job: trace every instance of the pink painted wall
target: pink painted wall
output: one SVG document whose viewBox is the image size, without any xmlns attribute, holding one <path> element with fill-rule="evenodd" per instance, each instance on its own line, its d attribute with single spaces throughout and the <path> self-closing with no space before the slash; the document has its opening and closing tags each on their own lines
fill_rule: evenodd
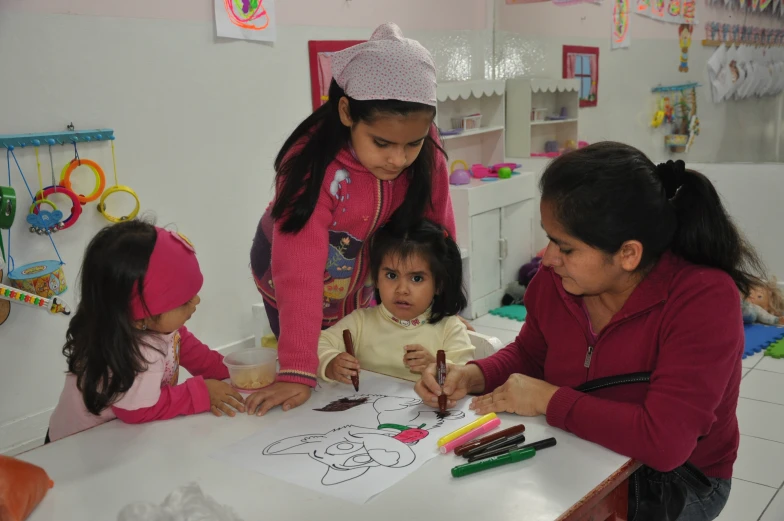
<svg viewBox="0 0 784 521">
<path fill-rule="evenodd" d="M 484 29 L 486 21 L 485 0 L 296 0 L 275 0 L 279 25 L 295 25 L 349 27 L 374 27 L 386 21 L 395 21 L 405 30 L 439 30 Z M 41 13 L 134 18 L 182 19 L 187 20 L 211 20 L 213 16 L 213 0 L 1 0 L 0 9 Z"/>
<path fill-rule="evenodd" d="M 600 5 L 586 3 L 567 6 L 558 6 L 551 3 L 536 3 L 509 5 L 500 0 L 497 9 L 497 25 L 500 30 L 519 33 L 526 36 L 543 37 L 604 38 L 610 40 L 613 0 L 606 0 Z M 745 17 L 743 13 L 737 13 L 724 9 L 707 6 L 703 0 L 698 0 L 697 9 L 697 19 L 700 23 L 695 29 L 694 42 L 704 40 L 705 28 L 703 23 L 709 21 L 765 27 L 773 27 L 784 28 L 784 21 L 779 18 L 758 15 Z M 656 21 L 633 13 L 630 23 L 630 36 L 633 48 L 635 39 L 670 39 L 677 38 L 677 25 Z M 630 7 L 634 4 L 634 0 L 630 0 Z"/>
</svg>

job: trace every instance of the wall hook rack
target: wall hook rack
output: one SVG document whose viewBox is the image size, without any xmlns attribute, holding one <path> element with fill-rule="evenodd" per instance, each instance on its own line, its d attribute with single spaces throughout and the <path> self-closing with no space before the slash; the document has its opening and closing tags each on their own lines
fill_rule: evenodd
<svg viewBox="0 0 784 521">
<path fill-rule="evenodd" d="M 114 140 L 115 138 L 113 129 L 95 129 L 91 130 L 69 130 L 57 132 L 52 132 L 25 134 L 18 134 L 0 135 L 0 148 L 35 146 L 50 145 L 69 145 L 75 143 L 81 143 L 95 141 L 107 141 Z"/>
</svg>

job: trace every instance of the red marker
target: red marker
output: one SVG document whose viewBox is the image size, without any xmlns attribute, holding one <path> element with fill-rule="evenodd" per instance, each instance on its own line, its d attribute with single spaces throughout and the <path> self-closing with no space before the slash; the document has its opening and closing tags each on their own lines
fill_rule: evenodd
<svg viewBox="0 0 784 521">
<path fill-rule="evenodd" d="M 343 337 L 346 349 L 346 351 L 350 356 L 355 357 L 353 346 L 353 342 L 350 330 L 346 328 L 343 332 Z M 358 375 L 352 375 L 351 379 L 356 392 L 358 392 L 359 388 L 359 379 Z"/>
<path fill-rule="evenodd" d="M 438 398 L 439 411 L 442 415 L 446 413 L 447 405 L 447 397 L 443 392 L 443 387 L 445 382 L 447 370 L 445 352 L 442 350 L 437 350 L 437 356 L 436 377 L 439 385 L 442 389 L 442 393 Z"/>
</svg>

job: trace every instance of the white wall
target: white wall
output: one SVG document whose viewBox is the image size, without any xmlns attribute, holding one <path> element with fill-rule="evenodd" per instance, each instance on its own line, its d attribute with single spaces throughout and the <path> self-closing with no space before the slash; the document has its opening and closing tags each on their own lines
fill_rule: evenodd
<svg viewBox="0 0 784 521">
<path fill-rule="evenodd" d="M 372 28 L 387 19 L 389 10 L 370 14 L 365 6 L 353 8 L 342 0 L 291 0 L 280 18 L 295 19 L 297 10 L 312 12 L 328 3 L 333 20 L 345 21 L 349 28 L 286 25 L 280 28 L 275 46 L 216 38 L 209 0 L 174 0 L 182 7 L 196 5 L 192 19 L 172 19 L 180 12 L 149 1 L 139 12 L 123 11 L 122 2 L 107 3 L 90 0 L 72 0 L 50 11 L 70 14 L 46 14 L 48 0 L 15 1 L 0 6 L 0 134 L 60 130 L 71 121 L 81 128 L 115 128 L 120 180 L 137 190 L 145 212 L 154 212 L 159 225 L 174 223 L 196 246 L 205 280 L 200 308 L 188 326 L 212 347 L 232 345 L 256 333 L 250 307 L 260 300 L 249 271 L 249 250 L 256 225 L 271 196 L 273 157 L 287 135 L 311 110 L 307 41 L 313 39 L 360 39 L 369 37 Z M 68 319 L 16 305 L 0 333 L 0 453 L 26 447 L 29 441 L 41 440 L 62 386 L 65 363 L 61 350 Z M 409 36 L 419 39 L 432 50 L 445 79 L 464 79 L 483 74 L 493 32 L 485 28 L 484 9 L 440 21 L 438 30 L 422 30 L 429 23 L 417 17 L 408 0 L 396 21 Z M 84 247 L 104 222 L 92 203 L 75 227 L 55 236 L 71 289 L 62 296 L 75 306 L 75 286 Z M 54 257 L 47 239 L 28 234 L 21 215 L 11 234 L 16 265 Z M 108 143 L 79 146 L 82 157 L 95 159 L 111 173 L 111 155 Z M 33 150 L 15 151 L 29 181 L 37 185 Z M 55 148 L 56 171 L 73 156 L 73 149 Z M 12 177 L 22 208 L 30 201 L 15 170 Z M 47 148 L 41 150 L 44 179 L 50 177 Z M 473 0 L 459 0 L 464 14 Z M 149 18 L 128 18 L 163 9 Z M 100 16 L 108 10 L 121 11 L 116 17 Z M 430 8 L 442 11 L 451 0 L 435 0 L 445 5 Z M 8 178 L 0 169 L 0 181 Z"/>
</svg>

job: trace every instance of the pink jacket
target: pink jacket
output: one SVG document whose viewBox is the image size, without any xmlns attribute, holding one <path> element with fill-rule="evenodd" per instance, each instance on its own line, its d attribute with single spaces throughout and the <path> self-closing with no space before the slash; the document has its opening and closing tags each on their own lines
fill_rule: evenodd
<svg viewBox="0 0 784 521">
<path fill-rule="evenodd" d="M 202 343 L 184 327 L 169 335 L 149 335 L 150 346 L 142 346 L 142 354 L 148 362 L 148 370 L 137 375 L 131 388 L 112 405 L 98 415 L 94 415 L 87 410 L 77 384 L 76 375 L 67 374 L 64 387 L 57 406 L 50 419 L 50 439 L 54 441 L 112 420 L 116 417 L 127 423 L 139 423 L 210 411 L 210 398 L 204 379 L 225 379 L 229 377 L 228 371 L 223 362 L 223 356 Z M 178 385 L 180 364 L 195 376 Z"/>
<path fill-rule="evenodd" d="M 270 269 L 265 273 L 254 274 L 257 285 L 267 304 L 279 310 L 281 335 L 278 340 L 279 372 L 276 380 L 315 386 L 318 366 L 317 346 L 321 329 L 332 325 L 355 309 L 369 306 L 375 290 L 368 269 L 366 241 L 379 227 L 386 223 L 392 214 L 403 202 L 409 182 L 405 173 L 391 181 L 380 181 L 358 161 L 349 149 L 343 149 L 327 168 L 315 211 L 303 229 L 295 234 L 284 234 L 272 220 L 268 209 L 260 223 L 272 246 Z M 424 215 L 445 227 L 454 238 L 456 232 L 449 190 L 448 171 L 445 157 L 438 152 L 432 183 L 432 205 Z"/>
<path fill-rule="evenodd" d="M 744 335 L 737 288 L 727 273 L 691 263 L 667 253 L 634 291 L 622 309 L 600 333 L 595 344 L 591 342 L 590 326 L 580 298 L 565 293 L 560 278 L 549 268 L 541 268 L 524 294 L 528 316 L 516 341 L 491 357 L 475 362 L 485 374 L 487 393 L 499 386 L 513 373 L 525 374 L 561 387 L 551 399 L 547 412 L 548 423 L 637 460 L 659 471 L 669 471 L 689 461 L 711 477 L 730 479 L 740 438 L 736 413 L 739 391 Z M 572 389 L 577 385 L 598 378 L 645 371 L 652 372 L 650 384 L 623 385 L 585 395 Z"/>
</svg>

